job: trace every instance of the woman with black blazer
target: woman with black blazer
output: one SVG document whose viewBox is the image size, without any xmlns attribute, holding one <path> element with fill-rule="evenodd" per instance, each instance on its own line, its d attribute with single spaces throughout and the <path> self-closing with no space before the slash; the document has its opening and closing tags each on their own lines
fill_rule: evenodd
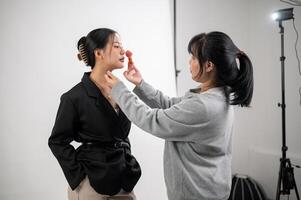
<svg viewBox="0 0 301 200">
<path fill-rule="evenodd" d="M 118 34 L 113 30 L 105 28 L 92 30 L 86 37 L 82 37 L 78 42 L 77 46 L 79 51 L 78 58 L 84 61 L 86 65 L 92 68 L 91 72 L 85 73 L 81 81 L 70 90 L 62 95 L 60 105 L 57 114 L 55 124 L 48 142 L 50 148 L 60 165 L 69 184 L 68 195 L 69 200 L 77 199 L 82 200 L 103 200 L 110 199 L 129 200 L 136 199 L 133 189 L 141 175 L 140 167 L 135 158 L 131 155 L 130 144 L 128 137 L 131 125 L 130 121 L 120 109 L 116 103 L 103 88 L 107 87 L 107 83 L 103 76 L 108 71 L 123 68 L 125 53 Z M 82 144 L 76 149 L 70 144 L 73 140 Z"/>
</svg>

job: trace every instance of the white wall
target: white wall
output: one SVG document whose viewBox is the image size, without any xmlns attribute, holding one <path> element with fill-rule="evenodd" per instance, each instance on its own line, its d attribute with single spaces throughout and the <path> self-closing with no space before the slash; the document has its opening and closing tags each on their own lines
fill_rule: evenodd
<svg viewBox="0 0 301 200">
<path fill-rule="evenodd" d="M 191 81 L 189 72 L 187 45 L 191 37 L 200 32 L 209 32 L 215 30 L 222 31 L 226 33 L 232 38 L 239 48 L 247 53 L 250 57 L 254 66 L 254 95 L 251 109 L 236 108 L 236 118 L 233 142 L 233 173 L 238 173 L 247 174 L 256 179 L 264 188 L 270 198 L 275 198 L 279 166 L 279 159 L 281 155 L 282 136 L 281 123 L 281 109 L 277 107 L 277 103 L 281 101 L 280 62 L 280 37 L 278 23 L 271 20 L 270 15 L 273 11 L 283 8 L 292 7 L 277 0 L 229 0 L 225 1 L 217 0 L 184 0 L 186 1 L 177 0 L 177 67 L 183 71 L 179 74 L 178 86 L 178 93 L 182 94 L 189 88 L 196 85 Z M 287 155 L 293 163 L 301 165 L 301 150 L 300 146 L 301 140 L 301 111 L 300 98 L 298 90 L 301 85 L 301 78 L 298 71 L 297 62 L 294 50 L 294 45 L 296 37 L 291 20 L 284 22 L 285 32 L 285 52 L 286 60 L 285 64 L 286 80 L 286 107 L 287 125 L 286 134 L 288 150 Z M 301 36 L 301 7 L 294 7 L 295 19 L 295 23 Z M 301 188 L 301 169 L 295 169 L 295 176 L 300 194 Z M 298 47 L 299 57 L 301 56 L 301 43 L 299 39 Z M 293 190 L 290 199 L 295 199 L 295 194 Z"/>
<path fill-rule="evenodd" d="M 120 33 L 125 47 L 132 50 L 134 60 L 147 81 L 173 97 L 176 93 L 173 66 L 171 21 L 169 0 L 131 0 L 127 1 L 119 0 L 90 0 L 84 1 L 76 0 L 68 1 L 54 0 L 50 1 L 42 0 L 0 0 L 0 24 L 1 28 L 0 39 L 1 48 L 0 59 L 0 92 L 1 96 L 0 111 L 0 200 L 26 199 L 31 200 L 50 199 L 66 199 L 67 183 L 63 175 L 62 171 L 47 145 L 47 141 L 52 129 L 59 102 L 59 98 L 62 93 L 68 90 L 80 80 L 84 71 L 90 70 L 76 59 L 76 44 L 79 38 L 93 29 L 101 27 L 108 27 L 114 29 Z M 142 176 L 135 189 L 138 199 L 150 200 L 157 199 L 163 200 L 167 199 L 164 185 L 162 156 L 163 146 L 163 141 L 147 134 L 133 125 L 130 137 L 132 144 L 132 151 L 142 166 Z M 116 73 L 121 77 L 121 71 Z M 128 84 L 131 90 L 132 86 Z"/>
</svg>

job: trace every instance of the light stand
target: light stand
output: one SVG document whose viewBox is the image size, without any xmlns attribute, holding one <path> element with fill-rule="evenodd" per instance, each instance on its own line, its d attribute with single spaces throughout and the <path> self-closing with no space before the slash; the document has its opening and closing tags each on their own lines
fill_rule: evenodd
<svg viewBox="0 0 301 200">
<path fill-rule="evenodd" d="M 280 195 L 290 195 L 290 190 L 295 189 L 297 200 L 301 200 L 300 199 L 296 183 L 294 176 L 294 169 L 291 164 L 290 159 L 286 157 L 286 150 L 287 152 L 288 148 L 286 145 L 286 119 L 285 110 L 286 106 L 285 101 L 285 72 L 284 65 L 285 67 L 284 44 L 284 28 L 282 24 L 283 19 L 284 20 L 293 19 L 293 8 L 288 8 L 290 9 L 285 9 L 279 10 L 277 13 L 277 17 L 279 17 L 274 20 L 279 21 L 279 25 L 281 37 L 281 54 L 280 58 L 281 64 L 281 84 L 282 98 L 282 102 L 277 105 L 282 108 L 282 156 L 280 159 L 280 167 L 277 187 L 276 200 L 280 200 Z"/>
</svg>

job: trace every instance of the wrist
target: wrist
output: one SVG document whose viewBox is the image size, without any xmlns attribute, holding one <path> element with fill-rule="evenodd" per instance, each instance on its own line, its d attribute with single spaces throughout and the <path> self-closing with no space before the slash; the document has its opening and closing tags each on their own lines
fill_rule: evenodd
<svg viewBox="0 0 301 200">
<path fill-rule="evenodd" d="M 139 87 L 141 84 L 143 79 L 139 79 L 141 80 L 136 82 L 138 83 L 135 83 L 136 87 Z"/>
<path fill-rule="evenodd" d="M 141 80 L 136 82 L 135 84 L 138 88 L 141 84 L 143 79 L 141 79 Z"/>
</svg>

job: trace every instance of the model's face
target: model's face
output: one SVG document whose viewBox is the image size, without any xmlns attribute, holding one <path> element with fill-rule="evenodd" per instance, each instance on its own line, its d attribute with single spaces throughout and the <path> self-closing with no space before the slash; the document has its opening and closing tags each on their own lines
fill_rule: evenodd
<svg viewBox="0 0 301 200">
<path fill-rule="evenodd" d="M 123 68 L 124 64 L 124 59 L 125 52 L 122 45 L 120 38 L 116 33 L 114 36 L 114 37 L 111 38 L 108 43 L 104 50 L 104 59 L 107 67 L 111 70 Z"/>
<path fill-rule="evenodd" d="M 191 55 L 191 57 L 189 61 L 191 76 L 194 81 L 200 82 L 198 81 L 199 77 L 199 76 L 201 72 L 200 69 L 201 71 L 200 65 L 198 60 L 195 56 Z"/>
</svg>

